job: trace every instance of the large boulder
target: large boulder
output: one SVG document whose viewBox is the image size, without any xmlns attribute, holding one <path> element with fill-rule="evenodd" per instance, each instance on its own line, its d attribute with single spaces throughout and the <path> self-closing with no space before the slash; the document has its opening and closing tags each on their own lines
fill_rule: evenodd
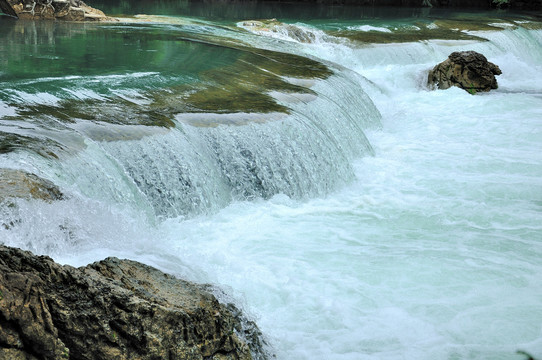
<svg viewBox="0 0 542 360">
<path fill-rule="evenodd" d="M 454 52 L 450 54 L 447 60 L 437 65 L 429 72 L 428 79 L 428 84 L 439 89 L 447 89 L 453 86 L 459 87 L 467 91 L 472 94 L 479 92 L 485 92 L 499 88 L 495 76 L 502 73 L 498 66 L 488 61 L 485 56 L 474 51 L 463 51 L 461 52 Z"/>
<path fill-rule="evenodd" d="M 223 305 L 203 286 L 181 280 L 150 267 L 133 261 L 111 258 L 79 268 L 58 265 L 47 256 L 37 256 L 25 251 L 0 245 L 0 359 L 10 360 L 59 359 L 142 359 L 230 360 L 267 359 L 262 347 L 261 335 L 253 322 L 247 321 L 235 307 Z"/>
</svg>

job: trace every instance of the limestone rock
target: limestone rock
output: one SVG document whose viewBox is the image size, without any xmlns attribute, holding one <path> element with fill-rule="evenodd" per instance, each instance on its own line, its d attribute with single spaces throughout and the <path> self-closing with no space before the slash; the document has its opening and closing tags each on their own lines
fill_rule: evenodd
<svg viewBox="0 0 542 360">
<path fill-rule="evenodd" d="M 178 279 L 145 265 L 133 261 L 110 258 L 78 269 L 68 266 L 62 266 L 45 256 L 37 256 L 25 251 L 0 245 L 0 359 L 143 359 L 231 360 L 266 359 L 259 332 L 254 324 L 244 325 L 241 317 L 237 316 L 235 307 L 222 305 L 202 286 Z"/>
<path fill-rule="evenodd" d="M 70 21 L 113 21 L 114 19 L 108 17 L 101 11 L 89 6 L 80 0 L 7 0 L 7 4 L 9 4 L 18 17 L 22 19 L 56 19 Z M 6 0 L 0 0 L 1 1 L 6 2 Z"/>
<path fill-rule="evenodd" d="M 502 73 L 498 66 L 488 61 L 484 55 L 473 51 L 463 51 L 461 52 L 454 52 L 443 62 L 437 65 L 429 72 L 428 79 L 428 84 L 439 89 L 447 89 L 453 86 L 459 87 L 467 91 L 472 94 L 479 92 L 485 92 L 499 88 L 495 76 Z"/>
<path fill-rule="evenodd" d="M 283 23 L 274 18 L 273 19 L 259 20 L 248 20 L 241 23 L 244 28 L 251 31 L 260 33 L 269 32 L 281 34 L 285 36 L 293 39 L 300 42 L 305 43 L 312 43 L 316 40 L 316 36 L 311 32 L 297 26 Z"/>
<path fill-rule="evenodd" d="M 43 200 L 47 201 L 60 200 L 63 198 L 63 194 L 56 185 L 49 181 L 41 178 L 36 175 L 21 170 L 11 169 L 4 169 L 0 168 L 0 203 L 3 199 L 10 198 L 23 198 L 27 199 L 31 198 Z"/>
</svg>

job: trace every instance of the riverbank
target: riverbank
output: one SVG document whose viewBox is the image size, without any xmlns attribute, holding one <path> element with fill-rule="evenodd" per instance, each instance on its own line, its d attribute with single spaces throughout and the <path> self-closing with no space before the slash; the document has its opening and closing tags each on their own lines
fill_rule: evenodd
<svg viewBox="0 0 542 360">
<path fill-rule="evenodd" d="M 28 1 L 16 0 L 0 0 L 0 9 L 4 14 L 15 18 L 31 20 L 53 20 L 76 21 L 114 21 L 114 19 L 107 17 L 102 11 L 92 7 L 79 0 L 53 0 L 49 1 L 35 0 Z"/>
</svg>

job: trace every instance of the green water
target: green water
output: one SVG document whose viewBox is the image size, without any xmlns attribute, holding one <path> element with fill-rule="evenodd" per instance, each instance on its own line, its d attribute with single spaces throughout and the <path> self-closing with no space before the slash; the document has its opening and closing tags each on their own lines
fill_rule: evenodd
<svg viewBox="0 0 542 360">
<path fill-rule="evenodd" d="M 233 41 L 210 34 L 201 23 L 186 20 L 171 26 L 131 23 L 89 24 L 52 22 L 4 21 L 0 24 L 5 35 L 0 41 L 2 68 L 0 79 L 5 85 L 0 94 L 0 100 L 18 111 L 8 118 L 15 119 L 49 116 L 65 123 L 77 119 L 101 121 L 123 124 L 140 124 L 172 127 L 174 114 L 203 111 L 212 112 L 289 112 L 288 108 L 276 102 L 267 92 L 274 91 L 293 93 L 311 93 L 310 89 L 286 81 L 283 77 L 320 78 L 329 76 L 330 72 L 324 65 L 306 58 L 248 47 L 239 41 Z M 228 32 L 235 34 L 235 28 Z"/>
</svg>

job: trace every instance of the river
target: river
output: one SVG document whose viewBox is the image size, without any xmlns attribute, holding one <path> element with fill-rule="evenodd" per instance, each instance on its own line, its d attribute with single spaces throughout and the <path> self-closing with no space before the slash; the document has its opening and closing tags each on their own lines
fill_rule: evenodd
<svg viewBox="0 0 542 360">
<path fill-rule="evenodd" d="M 499 11 L 341 7 L 277 4 L 194 4 L 183 2 L 92 3 L 120 20 L 110 24 L 15 21 L 0 17 L 0 168 L 25 170 L 55 183 L 65 195 L 59 202 L 19 199 L 1 203 L 0 242 L 50 256 L 60 263 L 78 266 L 110 256 L 134 259 L 189 280 L 214 284 L 223 290 L 222 301 L 233 301 L 257 322 L 277 359 L 489 359 L 523 359 L 518 349 L 542 358 L 542 61 L 542 22 L 532 14 Z M 473 95 L 459 89 L 431 90 L 426 85 L 427 71 L 454 51 L 478 50 L 502 70 L 497 91 Z M 247 21 L 274 18 L 279 21 Z"/>
</svg>

